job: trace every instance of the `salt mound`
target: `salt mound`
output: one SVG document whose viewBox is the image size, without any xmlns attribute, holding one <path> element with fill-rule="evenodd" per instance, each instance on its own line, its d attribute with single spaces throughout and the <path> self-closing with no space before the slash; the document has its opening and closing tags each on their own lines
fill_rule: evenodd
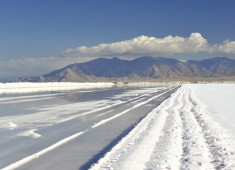
<svg viewBox="0 0 235 170">
<path fill-rule="evenodd" d="M 7 129 L 12 130 L 16 129 L 18 126 L 12 122 L 8 122 L 7 127 Z"/>
<path fill-rule="evenodd" d="M 37 130 L 38 129 L 32 129 L 34 130 L 30 130 L 17 134 L 17 136 L 26 136 L 34 138 L 38 138 L 42 136 L 41 135 L 37 133 L 33 132 Z"/>
</svg>

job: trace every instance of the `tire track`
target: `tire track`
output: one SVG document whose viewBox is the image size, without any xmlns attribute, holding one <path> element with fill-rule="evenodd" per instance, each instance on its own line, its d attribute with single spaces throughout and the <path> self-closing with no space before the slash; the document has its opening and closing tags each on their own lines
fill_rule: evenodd
<svg viewBox="0 0 235 170">
<path fill-rule="evenodd" d="M 202 170 L 210 169 L 214 169 L 212 164 L 211 163 L 211 155 L 207 144 L 203 134 L 202 129 L 199 124 L 197 120 L 195 119 L 194 114 L 192 110 L 194 107 L 193 103 L 189 100 L 189 94 L 190 92 L 188 88 L 182 87 L 184 91 L 183 96 L 181 100 L 184 102 L 183 106 L 180 110 L 180 114 L 183 124 L 183 153 L 181 161 L 181 169 L 204 169 Z"/>
<path fill-rule="evenodd" d="M 119 144 L 112 149 L 109 153 L 90 169 L 151 169 L 186 170 L 190 169 L 195 170 L 212 170 L 214 169 L 235 170 L 235 144 L 228 134 L 209 117 L 209 110 L 194 94 L 189 85 L 184 85 L 179 89 L 166 100 L 143 119 L 128 135 L 121 140 Z"/>
<path fill-rule="evenodd" d="M 91 127 L 94 128 L 95 128 L 104 124 L 111 121 L 112 120 L 118 117 L 119 117 L 133 109 L 134 109 L 143 105 L 155 99 L 156 98 L 157 98 L 173 90 L 173 89 L 174 88 L 170 89 L 164 92 L 159 94 L 147 99 L 146 100 L 135 105 L 130 108 L 123 111 L 108 118 L 102 120 L 96 123 Z"/>
<path fill-rule="evenodd" d="M 182 153 L 182 121 L 179 115 L 179 110 L 183 105 L 183 104 L 180 99 L 182 98 L 183 92 L 181 88 L 174 95 L 173 101 L 172 99 L 173 103 L 169 108 L 169 105 L 166 109 L 169 115 L 167 118 L 165 125 L 162 132 L 162 136 L 158 142 L 156 142 L 155 148 L 152 154 L 151 158 L 146 165 L 146 169 L 179 169 L 180 165 L 180 161 Z"/>
<path fill-rule="evenodd" d="M 191 110 L 194 114 L 194 116 L 202 130 L 203 135 L 206 142 L 208 146 L 208 148 L 211 154 L 212 163 L 215 169 L 220 170 L 220 169 L 233 170 L 235 169 L 235 143 L 225 130 L 213 121 L 211 119 L 208 115 L 208 109 L 194 94 L 190 89 L 189 96 L 189 100 L 192 104 L 194 106 Z"/>
<path fill-rule="evenodd" d="M 136 169 L 145 169 L 145 163 L 149 160 L 155 145 L 159 138 L 162 134 L 162 128 L 164 127 L 168 113 L 165 111 L 173 105 L 176 96 L 172 96 L 161 104 L 160 106 L 149 113 L 131 132 L 118 143 L 115 147 L 102 158 L 97 163 L 90 168 L 94 170 L 99 169 Z M 138 164 L 138 166 L 135 165 Z"/>
</svg>

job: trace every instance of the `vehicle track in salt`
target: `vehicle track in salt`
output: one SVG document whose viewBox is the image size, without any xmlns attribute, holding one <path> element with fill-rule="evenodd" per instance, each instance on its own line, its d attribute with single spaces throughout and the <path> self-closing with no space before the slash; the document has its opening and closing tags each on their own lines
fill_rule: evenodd
<svg viewBox="0 0 235 170">
<path fill-rule="evenodd" d="M 227 133 L 208 116 L 208 109 L 194 94 L 188 85 L 184 85 L 174 93 L 171 97 L 166 100 L 158 107 L 151 112 L 125 137 L 103 158 L 90 169 L 172 169 L 179 169 L 183 170 L 192 169 L 208 170 L 215 169 L 223 169 L 230 170 L 235 169 L 235 146 L 234 142 Z"/>
<path fill-rule="evenodd" d="M 227 170 L 234 170 L 235 168 L 235 142 L 228 133 L 209 117 L 208 114 L 209 110 L 206 105 L 203 104 L 195 95 L 191 90 L 192 89 L 187 89 L 190 91 L 188 97 L 188 101 L 194 106 L 190 109 L 194 115 L 194 116 L 202 130 L 203 135 L 207 145 L 209 151 L 211 155 L 211 163 L 216 170 L 224 169 Z"/>
<path fill-rule="evenodd" d="M 156 144 L 155 149 L 150 160 L 147 164 L 146 169 L 180 169 L 184 170 L 191 169 L 201 169 L 205 170 L 218 169 L 223 169 L 230 170 L 235 169 L 235 146 L 234 142 L 226 132 L 213 121 L 212 121 L 208 115 L 208 109 L 194 94 L 189 87 L 182 86 L 178 92 L 182 95 L 178 95 L 177 101 L 173 107 L 174 108 L 168 109 L 170 122 L 166 123 L 166 126 L 163 131 L 164 132 L 161 140 Z M 182 153 L 180 161 L 180 166 L 177 162 L 177 158 L 179 158 L 180 151 Z M 179 114 L 181 118 L 181 126 L 179 118 L 177 120 L 177 114 Z M 183 128 L 180 130 L 176 128 Z M 182 137 L 179 136 L 181 132 Z M 178 155 L 177 153 L 177 149 L 178 147 Z M 178 135 L 176 134 L 178 130 Z"/>
<path fill-rule="evenodd" d="M 183 144 L 182 135 L 183 131 L 182 126 L 182 121 L 179 112 L 179 110 L 183 105 L 182 101 L 178 99 L 182 98 L 183 93 L 181 87 L 173 96 L 172 100 L 173 102 L 171 106 L 167 108 L 168 117 L 167 117 L 165 125 L 162 131 L 162 135 L 159 141 L 157 141 L 154 150 L 151 154 L 151 158 L 146 164 L 146 168 L 144 169 L 177 169 L 181 166 L 180 161 L 182 153 L 182 142 Z"/>
<path fill-rule="evenodd" d="M 183 93 L 184 94 L 181 100 L 184 104 L 182 108 L 180 110 L 180 115 L 182 120 L 183 126 L 183 133 L 182 137 L 183 141 L 183 154 L 181 160 L 181 169 L 214 169 L 212 164 L 210 163 L 212 162 L 211 155 L 206 139 L 204 137 L 203 131 L 197 119 L 195 119 L 193 108 L 195 107 L 193 103 L 189 100 L 189 96 L 191 93 L 189 89 L 184 87 L 182 87 Z"/>
<path fill-rule="evenodd" d="M 165 124 L 165 120 L 168 115 L 166 110 L 171 107 L 174 103 L 173 101 L 175 97 L 171 97 L 171 99 L 163 102 L 160 106 L 149 113 L 134 129 L 115 146 L 112 150 L 105 155 L 105 157 L 100 159 L 98 163 L 92 166 L 91 169 L 137 169 L 135 168 L 142 169 L 145 167 L 145 164 L 150 158 L 152 151 L 154 148 L 156 141 L 161 135 L 161 131 Z M 136 155 L 138 159 L 138 155 L 145 154 L 145 155 L 142 159 L 141 163 L 139 163 L 137 168 L 135 164 L 136 157 Z M 149 132 L 153 132 L 153 128 L 158 130 L 155 133 L 149 134 Z M 125 165 L 125 159 L 130 159 L 133 161 L 128 161 Z M 150 140 L 146 140 L 146 138 L 149 139 Z M 148 145 L 148 148 L 145 146 Z"/>
</svg>

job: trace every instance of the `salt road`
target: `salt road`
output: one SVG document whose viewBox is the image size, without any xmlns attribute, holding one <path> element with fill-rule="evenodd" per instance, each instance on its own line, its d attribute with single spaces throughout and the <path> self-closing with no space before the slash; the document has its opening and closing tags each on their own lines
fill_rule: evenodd
<svg viewBox="0 0 235 170">
<path fill-rule="evenodd" d="M 87 169 L 101 158 L 127 134 L 151 111 L 174 92 L 179 88 L 175 86 L 172 87 L 160 86 L 159 87 L 141 88 L 109 88 L 86 90 L 76 90 L 65 92 L 42 92 L 26 94 L 16 94 L 0 95 L 0 102 L 0 168 L 6 169 L 33 169 L 37 170 L 42 169 Z"/>
</svg>

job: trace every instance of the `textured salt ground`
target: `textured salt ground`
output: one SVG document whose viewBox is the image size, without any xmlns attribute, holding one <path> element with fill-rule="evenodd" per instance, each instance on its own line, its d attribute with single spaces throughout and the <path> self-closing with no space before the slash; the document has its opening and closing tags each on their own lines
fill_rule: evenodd
<svg viewBox="0 0 235 170">
<path fill-rule="evenodd" d="M 209 110 L 206 105 L 199 100 L 190 87 L 190 85 L 184 85 L 168 99 L 150 113 L 125 137 L 109 152 L 95 164 L 90 169 L 176 169 L 225 169 L 229 170 L 235 169 L 235 144 L 233 138 L 228 134 L 226 130 L 213 121 L 209 115 Z"/>
</svg>

